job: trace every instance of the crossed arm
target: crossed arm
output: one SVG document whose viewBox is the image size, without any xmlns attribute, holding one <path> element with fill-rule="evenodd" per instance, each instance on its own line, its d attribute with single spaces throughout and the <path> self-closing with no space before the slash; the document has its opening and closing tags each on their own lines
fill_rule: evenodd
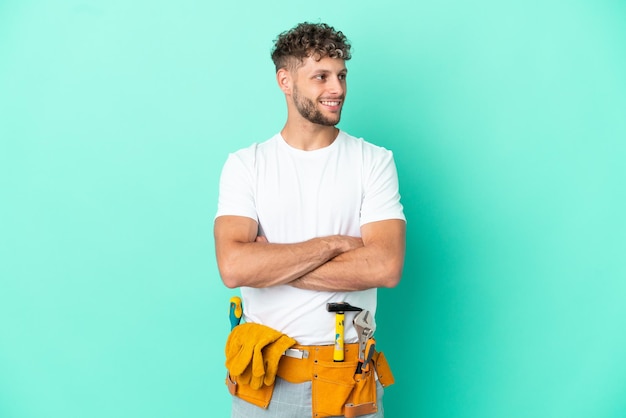
<svg viewBox="0 0 626 418">
<path fill-rule="evenodd" d="M 404 220 L 395 219 L 369 223 L 362 226 L 361 231 L 362 238 L 337 235 L 316 238 L 303 242 L 291 244 L 271 244 L 263 237 L 257 237 L 258 227 L 257 222 L 250 218 L 237 216 L 220 216 L 215 221 L 214 232 L 217 261 L 221 277 L 226 286 L 230 288 L 243 286 L 252 287 L 268 287 L 278 285 L 290 285 L 301 289 L 320 290 L 349 291 L 360 290 L 377 287 L 393 287 L 397 285 L 401 277 L 404 262 L 406 225 Z"/>
</svg>

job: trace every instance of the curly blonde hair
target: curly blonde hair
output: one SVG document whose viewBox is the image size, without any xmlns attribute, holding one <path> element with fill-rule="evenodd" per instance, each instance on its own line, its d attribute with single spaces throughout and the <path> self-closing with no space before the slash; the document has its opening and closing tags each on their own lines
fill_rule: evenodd
<svg viewBox="0 0 626 418">
<path fill-rule="evenodd" d="M 293 28 L 280 34 L 276 39 L 272 50 L 271 57 L 276 67 L 276 71 L 282 68 L 295 69 L 302 63 L 305 58 L 312 57 L 318 61 L 325 57 L 338 58 L 346 60 L 351 59 L 350 44 L 346 37 L 343 33 L 324 23 L 313 24 L 313 23 L 304 22 L 297 25 Z"/>
</svg>

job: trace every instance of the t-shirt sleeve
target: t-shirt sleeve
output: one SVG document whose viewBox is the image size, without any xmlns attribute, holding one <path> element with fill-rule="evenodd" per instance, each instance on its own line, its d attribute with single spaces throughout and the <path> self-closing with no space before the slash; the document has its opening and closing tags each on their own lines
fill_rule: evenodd
<svg viewBox="0 0 626 418">
<path fill-rule="evenodd" d="M 253 169 L 254 165 L 253 152 L 249 149 L 229 155 L 223 167 L 220 178 L 219 189 L 218 205 L 216 217 L 227 215 L 242 216 L 251 218 L 258 222 L 256 207 L 255 202 Z"/>
<path fill-rule="evenodd" d="M 372 222 L 393 219 L 397 219 L 406 220 L 400 200 L 398 175 L 392 152 L 383 148 L 377 148 L 373 153 L 365 155 L 364 168 L 366 171 L 364 175 L 363 199 L 361 209 L 361 214 L 360 225 Z"/>
</svg>

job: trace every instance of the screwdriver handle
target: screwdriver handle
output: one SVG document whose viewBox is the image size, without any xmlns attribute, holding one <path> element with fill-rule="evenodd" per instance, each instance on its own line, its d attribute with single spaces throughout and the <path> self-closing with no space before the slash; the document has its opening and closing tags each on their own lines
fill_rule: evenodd
<svg viewBox="0 0 626 418">
<path fill-rule="evenodd" d="M 355 374 L 361 374 L 365 372 L 369 371 L 369 368 L 371 360 L 375 351 L 375 340 L 372 338 L 368 339 L 365 347 L 364 352 L 363 359 L 360 355 L 359 360 L 357 364 Z"/>
<path fill-rule="evenodd" d="M 365 372 L 369 371 L 371 361 L 375 351 L 375 341 L 373 338 L 369 339 L 366 345 L 365 352 L 364 360 L 363 364 L 362 371 Z"/>
<path fill-rule="evenodd" d="M 231 330 L 240 323 L 243 312 L 241 298 L 237 296 L 230 297 L 230 302 L 229 317 L 231 325 Z"/>
</svg>

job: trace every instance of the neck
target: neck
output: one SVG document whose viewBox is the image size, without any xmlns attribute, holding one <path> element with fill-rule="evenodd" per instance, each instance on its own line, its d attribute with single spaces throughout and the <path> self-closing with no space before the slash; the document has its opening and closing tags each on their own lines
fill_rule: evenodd
<svg viewBox="0 0 626 418">
<path fill-rule="evenodd" d="M 288 120 L 281 132 L 282 136 L 287 143 L 294 148 L 303 150 L 310 151 L 326 147 L 332 144 L 339 133 L 339 129 L 333 126 L 327 126 L 309 123 L 297 123 Z"/>
</svg>

